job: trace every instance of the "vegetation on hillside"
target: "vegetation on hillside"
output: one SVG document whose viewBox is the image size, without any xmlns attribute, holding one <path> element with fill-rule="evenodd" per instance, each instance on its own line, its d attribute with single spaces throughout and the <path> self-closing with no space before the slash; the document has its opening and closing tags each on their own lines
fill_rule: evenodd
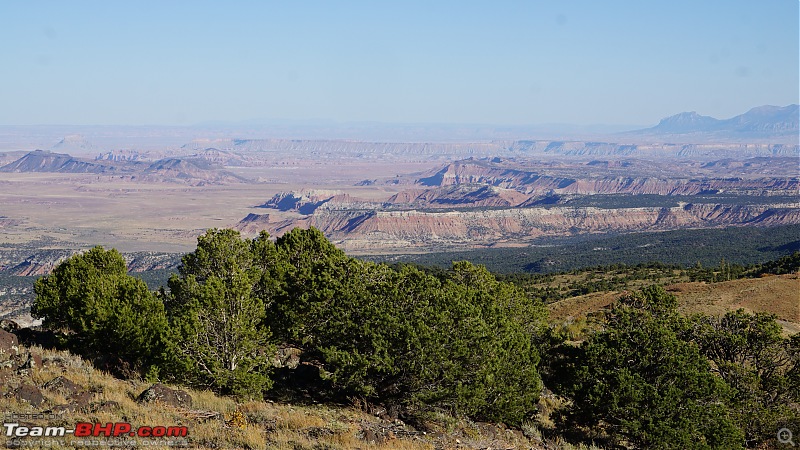
<svg viewBox="0 0 800 450">
<path fill-rule="evenodd" d="M 503 247 L 461 251 L 447 251 L 423 254 L 382 256 L 370 257 L 371 260 L 414 263 L 429 266 L 448 267 L 452 261 L 466 260 L 483 265 L 493 272 L 510 274 L 519 273 L 546 274 L 572 271 L 591 266 L 606 266 L 620 264 L 631 266 L 658 262 L 667 265 L 675 265 L 685 268 L 695 266 L 699 263 L 702 267 L 717 267 L 722 258 L 733 264 L 746 265 L 759 264 L 779 258 L 793 251 L 800 251 L 800 225 L 786 225 L 773 227 L 732 227 L 720 229 L 692 229 L 658 232 L 630 233 L 619 235 L 584 235 L 560 238 L 544 238 L 527 247 Z"/>
<path fill-rule="evenodd" d="M 295 229 L 274 241 L 265 233 L 248 240 L 232 230 L 210 230 L 198 239 L 198 249 L 184 257 L 179 270 L 160 291 L 150 292 L 143 282 L 126 274 L 118 252 L 96 248 L 65 261 L 51 274 L 35 282 L 36 301 L 32 310 L 49 328 L 65 332 L 62 339 L 75 350 L 90 357 L 113 358 L 119 375 L 171 381 L 244 399 L 281 398 L 296 401 L 362 402 L 382 406 L 388 415 L 421 425 L 438 414 L 526 427 L 536 426 L 575 440 L 638 448 L 753 448 L 773 443 L 778 427 L 800 428 L 800 337 L 784 338 L 774 316 L 736 311 L 722 317 L 679 315 L 675 297 L 656 284 L 625 294 L 591 326 L 576 334 L 557 323 L 548 323 L 545 303 L 556 295 L 522 277 L 499 279 L 483 267 L 459 261 L 445 270 L 366 262 L 347 256 L 316 230 Z M 732 270 L 724 261 L 711 275 L 759 276 L 764 273 L 797 270 L 798 254 L 762 266 Z M 640 267 L 639 286 L 681 275 L 680 268 L 660 264 Z M 585 281 L 621 285 L 630 281 L 622 274 Z M 540 397 L 552 390 L 559 400 L 546 412 Z M 282 361 L 286 355 L 296 357 L 292 365 Z"/>
<path fill-rule="evenodd" d="M 331 244 L 318 230 L 296 229 L 273 242 L 265 232 L 253 239 L 244 239 L 234 230 L 211 230 L 199 238 L 197 250 L 185 256 L 179 273 L 170 278 L 169 289 L 152 294 L 141 281 L 126 274 L 121 254 L 98 247 L 63 262 L 52 274 L 37 281 L 33 315 L 43 318 L 45 327 L 68 331 L 72 347 L 88 355 L 105 355 L 123 361 L 146 377 L 171 380 L 242 397 L 261 397 L 272 388 L 273 357 L 276 345 L 298 349 L 305 363 L 318 368 L 317 383 L 329 389 L 319 394 L 339 400 L 354 396 L 388 404 L 402 414 L 419 414 L 436 410 L 482 419 L 519 424 L 533 413 L 541 388 L 537 343 L 546 330 L 546 312 L 540 301 L 531 299 L 512 285 L 498 282 L 487 270 L 462 261 L 438 278 L 411 267 L 396 271 L 386 266 L 352 259 Z"/>
</svg>

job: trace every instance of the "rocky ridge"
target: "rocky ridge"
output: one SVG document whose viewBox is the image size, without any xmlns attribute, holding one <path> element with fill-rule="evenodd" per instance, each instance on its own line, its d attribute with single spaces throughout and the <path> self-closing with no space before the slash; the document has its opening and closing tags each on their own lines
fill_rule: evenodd
<svg viewBox="0 0 800 450">
<path fill-rule="evenodd" d="M 28 153 L 17 160 L 0 167 L 0 172 L 10 172 L 14 173 L 29 172 L 79 173 L 108 173 L 116 171 L 115 167 L 100 163 L 85 162 L 66 154 L 40 150 L 36 150 Z"/>
<path fill-rule="evenodd" d="M 800 186 L 798 177 L 781 178 L 775 177 L 753 178 L 734 177 L 726 178 L 688 178 L 643 176 L 587 175 L 573 174 L 569 176 L 550 175 L 541 170 L 514 168 L 483 160 L 461 160 L 449 164 L 418 179 L 417 183 L 423 186 L 447 186 L 471 184 L 479 184 L 514 190 L 531 195 L 539 195 L 547 193 L 584 195 L 611 194 L 696 195 L 702 193 L 722 193 L 757 195 L 794 195 Z"/>
<path fill-rule="evenodd" d="M 250 181 L 224 169 L 216 160 L 222 159 L 222 153 L 205 152 L 195 155 L 163 158 L 152 162 L 145 156 L 136 152 L 109 152 L 98 156 L 93 160 L 86 160 L 65 154 L 39 150 L 35 150 L 24 155 L 18 159 L 0 167 L 0 172 L 21 173 L 35 173 L 94 174 L 120 176 L 134 180 L 143 180 L 157 182 L 175 182 L 193 185 L 243 183 Z"/>
</svg>

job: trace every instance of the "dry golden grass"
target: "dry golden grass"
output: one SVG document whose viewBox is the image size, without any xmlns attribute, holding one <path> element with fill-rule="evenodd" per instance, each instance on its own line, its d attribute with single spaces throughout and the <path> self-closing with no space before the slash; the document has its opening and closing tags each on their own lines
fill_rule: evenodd
<svg viewBox="0 0 800 450">
<path fill-rule="evenodd" d="M 585 317 L 590 313 L 600 311 L 610 306 L 619 296 L 620 292 L 613 291 L 611 292 L 598 292 L 564 299 L 547 305 L 550 315 L 551 320 L 558 321 L 562 321 L 571 319 L 578 320 Z"/>
<path fill-rule="evenodd" d="M 470 421 L 441 416 L 437 427 L 443 432 L 422 434 L 397 423 L 384 421 L 358 408 L 321 405 L 306 406 L 257 401 L 238 403 L 232 398 L 218 396 L 211 392 L 182 388 L 192 396 L 193 402 L 191 409 L 177 408 L 159 404 L 140 404 L 135 399 L 150 385 L 140 380 L 120 380 L 94 368 L 91 364 L 67 352 L 48 350 L 35 347 L 30 351 L 43 355 L 44 367 L 33 369 L 28 379 L 16 378 L 13 387 L 24 381 L 42 388 L 43 384 L 59 376 L 64 376 L 86 390 L 94 393 L 92 401 L 94 405 L 104 402 L 116 402 L 120 407 L 105 411 L 92 412 L 91 408 L 25 421 L 33 426 L 63 426 L 70 430 L 79 422 L 99 423 L 128 422 L 135 428 L 141 426 L 187 426 L 189 434 L 186 440 L 190 448 L 229 449 L 345 450 L 350 449 L 408 450 L 432 450 L 436 448 L 538 448 L 538 444 L 508 430 L 501 438 L 486 435 Z M 37 408 L 8 396 L 0 396 L 0 411 L 7 413 L 43 414 L 56 406 L 68 403 L 69 399 L 58 393 L 42 389 L 46 402 Z M 79 438 L 66 437 L 50 448 L 73 448 Z M 197 411 L 215 412 L 218 417 L 200 420 Z M 148 445 L 147 448 L 165 449 L 169 446 Z"/>
<path fill-rule="evenodd" d="M 759 278 L 737 280 L 715 283 L 681 283 L 667 286 L 667 289 L 677 296 L 682 310 L 688 313 L 700 312 L 718 315 L 730 310 L 741 308 L 751 312 L 763 312 L 774 314 L 781 320 L 800 324 L 800 275 L 796 274 L 766 276 Z"/>
<path fill-rule="evenodd" d="M 679 311 L 685 314 L 699 313 L 718 315 L 741 308 L 751 313 L 760 312 L 775 314 L 787 333 L 800 332 L 800 275 L 794 274 L 735 280 L 716 283 L 694 282 L 684 282 L 669 284 L 665 288 L 678 297 Z M 579 324 L 582 318 L 607 308 L 620 296 L 622 292 L 599 292 L 565 299 L 548 305 L 551 319 L 558 322 L 567 321 Z"/>
</svg>

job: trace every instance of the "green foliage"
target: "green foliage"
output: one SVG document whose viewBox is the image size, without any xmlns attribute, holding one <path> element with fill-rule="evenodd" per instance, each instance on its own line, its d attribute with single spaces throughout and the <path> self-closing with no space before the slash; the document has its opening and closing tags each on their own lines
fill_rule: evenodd
<svg viewBox="0 0 800 450">
<path fill-rule="evenodd" d="M 775 321 L 775 316 L 762 313 L 752 314 L 739 310 L 726 314 L 722 317 L 694 316 L 687 338 L 698 344 L 703 354 L 712 362 L 714 371 L 734 389 L 735 394 L 731 401 L 739 426 L 744 430 L 749 446 L 763 445 L 773 439 L 776 430 L 791 422 L 800 423 L 800 390 L 797 383 L 796 372 L 800 363 L 798 356 L 798 338 L 783 339 L 781 326 Z"/>
<path fill-rule="evenodd" d="M 117 280 L 127 274 L 125 262 L 121 255 L 114 249 L 107 251 L 98 246 L 83 254 L 73 256 L 57 266 L 51 275 L 38 279 L 34 286 L 36 300 L 31 310 L 32 316 L 44 319 L 43 325 L 52 329 L 67 329 L 80 333 L 85 332 L 90 318 L 90 310 L 97 310 L 97 303 L 111 296 Z"/>
<path fill-rule="evenodd" d="M 708 362 L 694 345 L 681 339 L 679 334 L 687 327 L 675 311 L 675 299 L 659 287 L 653 287 L 623 297 L 607 315 L 606 329 L 590 337 L 582 346 L 573 367 L 572 382 L 565 390 L 575 403 L 562 420 L 566 423 L 603 430 L 619 443 L 627 443 L 646 448 L 713 448 L 726 449 L 741 448 L 744 441 L 741 432 L 735 425 L 725 405 L 731 396 L 730 388 L 719 378 L 711 374 Z"/>
<path fill-rule="evenodd" d="M 253 241 L 242 239 L 236 230 L 212 230 L 199 237 L 196 251 L 185 256 L 179 274 L 170 278 L 169 312 L 177 338 L 175 345 L 182 361 L 186 379 L 193 384 L 212 388 L 218 391 L 244 396 L 260 396 L 271 384 L 268 376 L 268 361 L 275 347 L 269 344 L 270 332 L 262 326 L 265 316 L 265 308 L 262 300 L 253 294 L 261 278 L 252 249 L 256 245 L 255 241 L 267 241 L 268 236 L 263 235 Z"/>
<path fill-rule="evenodd" d="M 768 262 L 752 270 L 753 275 L 770 274 L 775 274 L 775 275 L 796 273 L 800 271 L 800 251 L 795 251 L 794 253 L 782 257 L 777 260 Z"/>
<path fill-rule="evenodd" d="M 800 224 L 765 228 L 756 227 L 732 227 L 721 229 L 680 230 L 648 233 L 631 233 L 620 235 L 583 235 L 567 237 L 550 237 L 537 240 L 533 246 L 516 248 L 494 248 L 464 251 L 406 255 L 391 255 L 391 260 L 446 267 L 454 260 L 466 260 L 483 265 L 493 272 L 506 273 L 558 273 L 586 267 L 589 260 L 593 265 L 632 264 L 656 262 L 687 267 L 699 262 L 706 267 L 717 267 L 723 258 L 733 264 L 758 264 L 800 250 Z M 376 261 L 388 258 L 372 257 Z"/>
<path fill-rule="evenodd" d="M 796 403 L 800 403 L 800 332 L 792 336 L 789 340 L 788 346 L 789 362 L 789 368 L 786 373 L 786 377 L 788 382 L 789 391 L 794 394 L 794 400 Z"/>
<path fill-rule="evenodd" d="M 675 297 L 656 286 L 623 295 L 599 322 L 549 329 L 543 302 L 603 290 L 621 290 L 645 280 L 661 282 L 679 277 L 716 281 L 772 273 L 797 272 L 799 252 L 774 262 L 747 268 L 723 260 L 690 268 L 653 263 L 630 266 L 614 264 L 568 274 L 569 281 L 555 287 L 553 275 L 516 274 L 497 278 L 482 266 L 456 261 L 448 269 L 370 263 L 346 256 L 314 228 L 294 230 L 273 242 L 266 233 L 246 240 L 233 230 L 210 230 L 198 238 L 197 249 L 184 257 L 178 273 L 169 279 L 169 289 L 153 294 L 142 280 L 128 275 L 121 254 L 98 247 L 68 259 L 34 284 L 33 316 L 44 319 L 44 326 L 66 332 L 73 349 L 93 357 L 100 355 L 116 367 L 127 367 L 149 377 L 173 379 L 244 397 L 259 397 L 273 385 L 271 361 L 278 343 L 300 348 L 304 367 L 317 366 L 333 397 L 358 396 L 421 416 L 442 413 L 519 425 L 533 416 L 544 376 L 547 386 L 571 401 L 560 417 L 560 424 L 610 438 L 617 445 L 653 448 L 734 448 L 771 445 L 778 427 L 800 427 L 800 335 L 784 338 L 774 316 L 736 311 L 721 317 L 680 317 Z M 580 345 L 565 339 L 587 339 Z"/>
<path fill-rule="evenodd" d="M 103 355 L 107 358 L 117 358 L 119 362 L 132 364 L 134 370 L 153 373 L 153 369 L 166 358 L 164 350 L 168 325 L 163 305 L 148 289 L 144 282 L 127 274 L 124 258 L 114 249 L 107 251 L 100 247 L 96 247 L 85 253 L 75 255 L 58 265 L 52 274 L 39 279 L 34 286 L 36 297 L 30 313 L 35 317 L 42 318 L 45 327 L 73 332 L 71 339 L 73 345 L 79 352 L 95 356 Z"/>
<path fill-rule="evenodd" d="M 361 266 L 358 261 L 348 257 L 326 239 L 322 232 L 314 228 L 307 230 L 295 228 L 276 240 L 274 255 L 277 259 L 277 264 L 271 265 L 265 275 L 273 279 L 274 292 L 269 307 L 270 325 L 278 338 L 287 342 L 300 345 L 313 344 L 314 336 L 309 327 L 322 317 L 324 308 L 337 300 L 338 295 L 352 297 L 357 294 L 352 290 Z"/>
<path fill-rule="evenodd" d="M 275 278 L 281 280 L 269 308 L 270 324 L 280 338 L 318 357 L 334 385 L 342 394 L 364 396 L 374 401 L 398 403 L 410 409 L 440 408 L 458 414 L 517 423 L 534 410 L 542 384 L 535 368 L 539 358 L 532 337 L 544 327 L 546 313 L 541 303 L 535 303 L 511 285 L 499 282 L 485 269 L 466 263 L 455 264 L 441 279 L 411 266 L 400 266 L 395 270 L 386 265 L 367 263 L 350 258 L 330 244 L 318 229 L 295 229 L 276 241 L 280 264 L 272 269 Z"/>
</svg>

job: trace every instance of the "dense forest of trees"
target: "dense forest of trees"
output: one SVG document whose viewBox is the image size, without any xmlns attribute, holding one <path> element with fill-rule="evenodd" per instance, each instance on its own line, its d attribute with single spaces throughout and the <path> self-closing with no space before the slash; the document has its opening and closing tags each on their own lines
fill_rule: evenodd
<svg viewBox="0 0 800 450">
<path fill-rule="evenodd" d="M 505 247 L 457 251 L 445 251 L 433 253 L 370 257 L 371 259 L 413 263 L 429 266 L 449 267 L 452 261 L 466 260 L 483 265 L 493 272 L 508 274 L 523 273 L 546 274 L 577 270 L 590 266 L 605 266 L 617 264 L 635 265 L 657 262 L 686 268 L 699 264 L 703 267 L 716 267 L 723 257 L 732 264 L 751 265 L 774 260 L 794 251 L 800 251 L 800 224 L 772 227 L 733 227 L 718 229 L 691 229 L 656 232 L 575 236 L 559 238 L 543 238 L 526 247 Z"/>
<path fill-rule="evenodd" d="M 563 407 L 556 412 L 557 426 L 575 438 L 639 448 L 752 448 L 772 442 L 779 427 L 800 428 L 800 336 L 784 337 L 773 316 L 735 311 L 721 317 L 678 315 L 676 298 L 656 285 L 623 296 L 599 320 L 598 327 L 580 342 L 571 341 L 557 324 L 549 323 L 543 297 L 501 280 L 481 266 L 458 261 L 445 270 L 367 262 L 347 256 L 316 230 L 295 229 L 274 241 L 265 233 L 248 240 L 232 230 L 210 230 L 198 239 L 197 249 L 184 257 L 178 273 L 163 288 L 152 292 L 143 281 L 127 274 L 121 254 L 98 247 L 68 259 L 35 283 L 36 297 L 32 312 L 47 328 L 61 332 L 69 347 L 85 356 L 111 361 L 118 374 L 175 382 L 245 398 L 260 398 L 280 392 L 301 397 L 298 384 L 312 385 L 315 400 L 341 401 L 353 397 L 383 405 L 407 421 L 437 412 L 520 426 L 536 417 L 538 400 L 545 386 L 564 399 Z M 796 271 L 800 253 L 763 267 L 763 271 Z M 289 348 L 300 356 L 300 363 L 289 367 L 276 363 L 276 355 Z"/>
</svg>

